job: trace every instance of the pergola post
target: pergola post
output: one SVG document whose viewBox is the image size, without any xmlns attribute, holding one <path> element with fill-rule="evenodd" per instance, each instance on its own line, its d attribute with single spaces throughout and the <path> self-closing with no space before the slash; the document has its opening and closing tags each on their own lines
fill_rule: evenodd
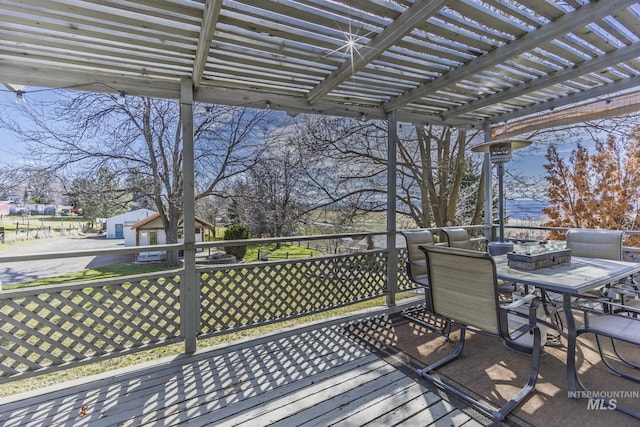
<svg viewBox="0 0 640 427">
<path fill-rule="evenodd" d="M 397 132 L 396 112 L 395 110 L 387 114 L 388 136 L 388 148 L 387 195 L 387 284 L 387 305 L 391 306 L 395 305 L 397 285 L 398 279 L 396 237 L 396 170 L 397 166 L 396 157 L 396 142 L 398 137 Z"/>
<path fill-rule="evenodd" d="M 484 161 L 483 165 L 484 171 L 484 214 L 485 236 L 488 242 L 493 241 L 492 214 L 492 202 L 493 198 L 492 177 L 492 165 L 490 161 L 490 155 L 487 151 L 484 156 Z M 484 130 L 484 141 L 486 142 L 491 140 L 491 128 L 487 125 Z"/>
<path fill-rule="evenodd" d="M 196 352 L 196 338 L 199 327 L 200 313 L 200 285 L 196 269 L 195 256 L 195 206 L 194 183 L 194 150 L 193 117 L 193 84 L 191 78 L 181 78 L 180 118 L 182 129 L 183 149 L 183 216 L 184 238 L 184 271 L 183 280 L 180 284 L 180 306 L 181 332 L 184 338 L 185 346 L 185 353 L 190 354 Z"/>
</svg>

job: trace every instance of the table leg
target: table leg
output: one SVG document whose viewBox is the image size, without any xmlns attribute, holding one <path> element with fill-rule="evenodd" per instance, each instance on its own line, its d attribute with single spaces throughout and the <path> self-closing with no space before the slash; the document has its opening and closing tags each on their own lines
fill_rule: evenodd
<svg viewBox="0 0 640 427">
<path fill-rule="evenodd" d="M 577 375 L 575 362 L 576 348 L 576 327 L 574 318 L 571 309 L 571 295 L 567 293 L 563 293 L 563 310 L 564 310 L 567 323 L 567 362 L 566 360 L 567 368 L 567 383 L 569 395 L 577 390 Z"/>
</svg>

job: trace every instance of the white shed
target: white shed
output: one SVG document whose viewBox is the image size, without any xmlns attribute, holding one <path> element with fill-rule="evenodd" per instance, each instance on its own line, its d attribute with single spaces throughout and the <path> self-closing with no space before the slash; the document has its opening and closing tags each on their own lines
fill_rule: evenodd
<svg viewBox="0 0 640 427">
<path fill-rule="evenodd" d="M 135 224 L 156 213 L 154 211 L 146 209 L 139 209 L 111 217 L 106 219 L 106 237 L 109 239 L 125 239 L 125 246 L 135 246 L 135 232 L 130 227 Z M 131 244 L 127 245 L 130 240 Z"/>
<path fill-rule="evenodd" d="M 134 243 L 130 244 L 125 239 L 125 246 L 149 246 L 166 244 L 166 236 L 159 212 L 154 214 L 131 226 L 130 229 L 134 232 L 135 236 Z M 195 216 L 196 229 L 195 230 L 195 241 L 200 242 L 204 241 L 206 230 L 212 230 L 213 226 L 207 222 Z M 136 261 L 140 262 L 145 261 L 155 261 L 164 259 L 166 251 L 139 252 L 136 257 Z M 184 242 L 183 233 L 182 219 L 178 223 L 179 229 L 179 235 L 178 240 L 180 243 Z"/>
</svg>

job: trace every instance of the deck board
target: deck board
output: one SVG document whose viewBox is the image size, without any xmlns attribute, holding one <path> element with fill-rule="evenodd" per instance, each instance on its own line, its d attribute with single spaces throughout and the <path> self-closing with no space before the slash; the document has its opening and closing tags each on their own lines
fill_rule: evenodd
<svg viewBox="0 0 640 427">
<path fill-rule="evenodd" d="M 113 426 L 168 425 L 264 426 L 391 425 L 428 425 L 439 421 L 449 425 L 462 425 L 473 420 L 416 381 L 343 334 L 338 324 L 318 324 L 198 352 L 190 356 L 180 356 L 46 389 L 41 391 L 0 399 L 0 425 L 12 427 L 36 425 Z"/>
</svg>

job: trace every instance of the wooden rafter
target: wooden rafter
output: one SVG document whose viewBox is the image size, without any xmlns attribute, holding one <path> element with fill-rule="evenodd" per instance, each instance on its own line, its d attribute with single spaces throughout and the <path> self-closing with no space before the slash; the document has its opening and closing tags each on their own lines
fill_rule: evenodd
<svg viewBox="0 0 640 427">
<path fill-rule="evenodd" d="M 0 82 L 25 86 L 27 100 L 30 86 L 74 89 L 180 99 L 180 82 L 189 77 L 194 82 L 194 101 L 262 108 L 269 102 L 272 109 L 293 113 L 327 114 L 384 119 L 393 110 L 398 121 L 481 128 L 600 98 L 639 84 L 640 55 L 635 56 L 640 38 L 640 0 L 594 0 L 554 2 L 535 0 L 484 1 L 454 0 L 387 1 L 383 0 L 232 0 L 156 0 L 152 3 L 140 0 L 4 0 L 0 2 Z M 354 55 L 346 59 L 345 48 L 352 28 Z"/>
<path fill-rule="evenodd" d="M 568 33 L 573 29 L 591 22 L 595 16 L 603 17 L 624 7 L 634 4 L 636 0 L 611 0 L 590 3 L 562 16 L 555 21 L 524 34 L 522 37 L 470 61 L 465 64 L 438 78 L 423 84 L 387 102 L 384 106 L 385 110 L 391 111 L 429 94 L 440 90 L 456 82 L 474 75 L 486 69 L 506 61 L 524 52 L 529 51 L 538 45 Z"/>
<path fill-rule="evenodd" d="M 220 13 L 222 5 L 222 0 L 206 0 L 202 21 L 202 25 L 198 41 L 195 59 L 194 62 L 192 75 L 194 87 L 198 88 L 202 80 L 202 76 L 209 56 L 209 51 L 211 47 L 212 40 Z"/>
<path fill-rule="evenodd" d="M 394 44 L 417 26 L 434 14 L 451 0 L 418 0 L 391 24 L 378 34 L 365 46 L 343 63 L 325 79 L 308 93 L 307 99 L 310 104 L 314 103 L 321 97 L 328 93 L 354 74 L 361 70 L 369 63 L 384 52 L 390 46 Z"/>
</svg>

